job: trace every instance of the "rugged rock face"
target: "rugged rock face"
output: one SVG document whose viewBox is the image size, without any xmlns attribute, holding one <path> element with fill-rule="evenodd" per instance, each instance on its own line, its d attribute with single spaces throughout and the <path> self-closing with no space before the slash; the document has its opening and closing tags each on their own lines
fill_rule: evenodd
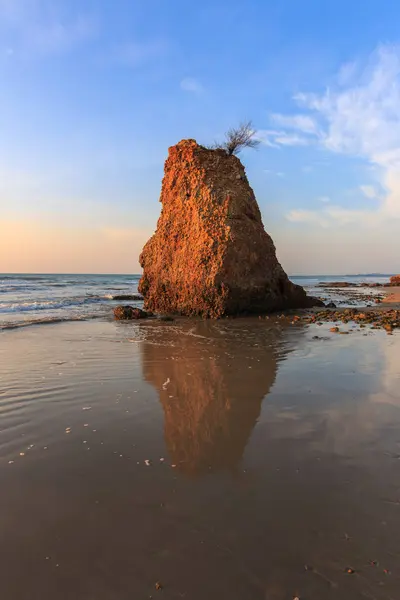
<svg viewBox="0 0 400 600">
<path fill-rule="evenodd" d="M 222 150 L 210 150 L 198 145 L 195 140 L 183 140 L 169 149 L 161 193 L 162 209 L 156 232 L 145 246 L 140 257 L 143 274 L 138 290 L 145 297 L 145 308 L 157 312 L 204 316 L 216 318 L 226 315 L 247 312 L 261 312 L 292 308 L 309 307 L 317 303 L 309 298 L 301 287 L 291 283 L 277 259 L 273 242 L 264 229 L 259 208 L 240 160 Z"/>
<path fill-rule="evenodd" d="M 400 275 L 395 275 L 390 278 L 390 283 L 393 285 L 400 285 Z"/>
<path fill-rule="evenodd" d="M 139 308 L 131 307 L 133 306 L 125 305 L 126 306 L 121 305 L 114 308 L 114 315 L 117 320 L 125 320 L 140 319 L 147 318 L 148 314 L 144 311 Z"/>
</svg>

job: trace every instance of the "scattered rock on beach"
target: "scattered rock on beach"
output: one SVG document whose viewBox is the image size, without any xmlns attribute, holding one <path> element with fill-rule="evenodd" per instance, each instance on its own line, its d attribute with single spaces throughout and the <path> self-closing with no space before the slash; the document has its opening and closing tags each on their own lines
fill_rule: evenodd
<svg viewBox="0 0 400 600">
<path fill-rule="evenodd" d="M 123 294 L 119 295 L 115 295 L 112 299 L 118 301 L 122 301 L 133 300 L 138 301 L 143 300 L 143 296 L 140 294 Z"/>
<path fill-rule="evenodd" d="M 328 323 L 334 323 L 341 322 L 344 324 L 352 323 L 358 325 L 361 329 L 368 326 L 372 329 L 385 329 L 388 333 L 392 333 L 396 329 L 400 329 L 400 310 L 376 308 L 371 310 L 365 310 L 362 312 L 355 308 L 347 308 L 344 310 L 324 310 L 313 313 L 305 314 L 300 321 L 307 324 L 314 324 L 323 322 Z M 340 328 L 336 325 L 330 328 L 330 332 L 338 333 Z"/>
<path fill-rule="evenodd" d="M 220 149 L 207 149 L 190 140 L 183 140 L 169 149 L 161 193 L 162 210 L 155 233 L 145 246 L 140 257 L 143 274 L 138 291 L 144 295 L 144 307 L 155 312 L 202 316 L 214 318 L 242 313 L 262 313 L 283 309 L 322 306 L 322 302 L 307 296 L 303 288 L 291 283 L 277 259 L 273 242 L 264 229 L 259 208 L 253 191 L 247 179 L 243 165 L 238 158 Z"/>
<path fill-rule="evenodd" d="M 128 305 L 124 306 L 120 305 L 114 309 L 114 315 L 117 320 L 133 320 L 147 318 L 148 314 L 144 311 L 139 308 L 130 306 Z"/>
<path fill-rule="evenodd" d="M 318 287 L 329 288 L 340 288 L 355 287 L 359 284 L 354 284 L 349 282 L 343 281 L 345 282 L 337 281 L 333 281 L 331 282 L 322 282 L 318 284 Z"/>
</svg>

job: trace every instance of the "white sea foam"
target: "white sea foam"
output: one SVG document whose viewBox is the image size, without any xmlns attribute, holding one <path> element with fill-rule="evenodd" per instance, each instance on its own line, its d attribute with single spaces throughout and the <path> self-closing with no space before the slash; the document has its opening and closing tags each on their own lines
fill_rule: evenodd
<svg viewBox="0 0 400 600">
<path fill-rule="evenodd" d="M 112 316 L 112 308 L 116 303 L 112 297 L 119 295 L 131 295 L 136 294 L 140 275 L 19 275 L 0 275 L 0 329 L 38 324 L 60 322 L 90 318 Z"/>
</svg>

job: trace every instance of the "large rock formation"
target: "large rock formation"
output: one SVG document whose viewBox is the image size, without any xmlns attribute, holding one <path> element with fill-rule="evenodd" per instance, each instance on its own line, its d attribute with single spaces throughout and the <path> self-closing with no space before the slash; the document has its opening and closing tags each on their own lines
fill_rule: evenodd
<svg viewBox="0 0 400 600">
<path fill-rule="evenodd" d="M 390 278 L 390 284 L 396 286 L 400 286 L 400 275 L 395 275 Z"/>
<path fill-rule="evenodd" d="M 224 315 L 248 312 L 262 312 L 290 308 L 308 307 L 317 303 L 305 295 L 304 289 L 291 283 L 277 259 L 272 239 L 264 230 L 258 205 L 240 160 L 222 150 L 210 150 L 198 145 L 195 140 L 183 140 L 169 149 L 161 195 L 162 210 L 155 233 L 145 246 L 140 257 L 143 274 L 139 288 L 145 299 L 145 308 L 152 311 L 207 316 L 217 318 Z"/>
</svg>

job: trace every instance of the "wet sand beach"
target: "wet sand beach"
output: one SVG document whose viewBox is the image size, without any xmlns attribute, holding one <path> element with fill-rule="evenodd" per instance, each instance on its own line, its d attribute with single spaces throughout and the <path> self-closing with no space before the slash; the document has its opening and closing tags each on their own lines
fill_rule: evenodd
<svg viewBox="0 0 400 600">
<path fill-rule="evenodd" d="M 240 319 L 211 322 L 193 321 L 122 323 L 99 321 L 38 326 L 0 333 L 0 503 L 1 596 L 7 600 L 129 600 L 143 598 L 234 599 L 396 599 L 400 582 L 398 538 L 400 534 L 400 449 L 399 334 L 389 336 L 383 331 L 356 331 L 350 336 L 334 336 L 325 322 L 322 326 L 285 323 L 273 317 L 268 320 Z"/>
<path fill-rule="evenodd" d="M 397 304 L 400 306 L 400 287 L 391 287 L 386 290 L 385 289 L 386 294 L 384 299 L 383 300 L 384 303 Z"/>
</svg>

